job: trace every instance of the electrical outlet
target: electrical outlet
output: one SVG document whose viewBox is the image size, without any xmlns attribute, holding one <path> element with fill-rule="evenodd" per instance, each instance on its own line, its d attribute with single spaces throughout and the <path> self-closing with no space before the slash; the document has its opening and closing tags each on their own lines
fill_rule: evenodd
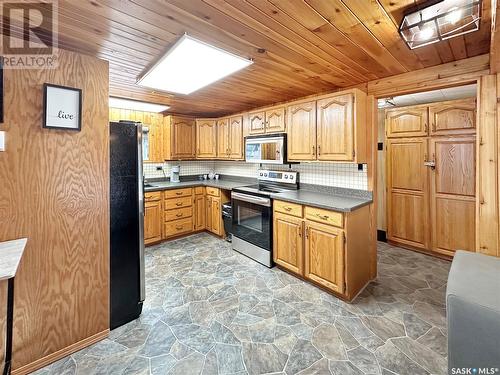
<svg viewBox="0 0 500 375">
<path fill-rule="evenodd" d="M 5 150 L 5 133 L 6 135 L 5 131 L 0 131 L 0 152 L 6 151 Z"/>
<path fill-rule="evenodd" d="M 162 171 L 163 169 L 163 167 L 161 166 L 156 166 L 156 171 Z"/>
</svg>

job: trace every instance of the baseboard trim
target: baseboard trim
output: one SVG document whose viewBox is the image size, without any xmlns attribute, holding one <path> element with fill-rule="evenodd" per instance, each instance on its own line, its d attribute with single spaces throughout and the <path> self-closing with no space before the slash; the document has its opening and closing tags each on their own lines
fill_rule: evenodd
<svg viewBox="0 0 500 375">
<path fill-rule="evenodd" d="M 13 369 L 12 371 L 12 375 L 22 375 L 29 374 L 54 362 L 76 352 L 101 340 L 109 336 L 109 328 L 103 331 L 93 335 L 71 345 L 32 362 L 19 368 Z M 15 359 L 15 353 L 14 356 Z"/>
</svg>

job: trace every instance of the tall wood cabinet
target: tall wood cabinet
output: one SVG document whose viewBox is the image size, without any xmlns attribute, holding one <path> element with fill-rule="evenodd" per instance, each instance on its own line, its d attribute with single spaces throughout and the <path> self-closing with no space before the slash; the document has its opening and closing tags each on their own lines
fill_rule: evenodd
<svg viewBox="0 0 500 375">
<path fill-rule="evenodd" d="M 333 161 L 366 163 L 366 93 L 355 89 L 322 97 L 314 101 L 304 101 L 293 103 L 287 107 L 288 145 L 288 159 L 292 161 Z"/>
<path fill-rule="evenodd" d="M 475 111 L 475 99 L 465 99 L 438 103 L 422 106 L 392 109 L 386 112 L 387 155 L 387 207 L 388 239 L 398 244 L 450 256 L 458 249 L 475 251 L 476 162 Z M 404 133 L 404 137 L 396 136 Z"/>
</svg>

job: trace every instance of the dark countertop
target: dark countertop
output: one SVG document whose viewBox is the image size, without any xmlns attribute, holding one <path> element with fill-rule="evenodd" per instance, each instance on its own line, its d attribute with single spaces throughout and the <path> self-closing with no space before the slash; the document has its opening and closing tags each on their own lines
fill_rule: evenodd
<svg viewBox="0 0 500 375">
<path fill-rule="evenodd" d="M 358 209 L 373 202 L 372 198 L 365 198 L 352 196 L 332 194 L 323 192 L 317 192 L 308 190 L 298 189 L 300 190 L 281 193 L 272 194 L 270 198 L 279 200 L 311 206 L 335 211 L 348 212 Z"/>
<path fill-rule="evenodd" d="M 182 181 L 178 183 L 170 182 L 152 182 L 153 187 L 145 187 L 144 191 L 149 192 L 167 190 L 200 186 L 208 186 L 222 189 L 227 190 L 231 190 L 237 187 L 245 186 L 251 184 L 247 181 L 234 181 L 225 179 L 223 180 L 204 180 Z"/>
<path fill-rule="evenodd" d="M 342 212 L 350 212 L 373 202 L 371 192 L 356 190 L 304 184 L 303 188 L 299 190 L 272 194 L 270 198 L 274 199 Z M 208 186 L 226 190 L 232 190 L 235 188 L 250 185 L 256 183 L 256 179 L 248 179 L 235 177 L 235 180 L 226 177 L 219 180 L 187 180 L 176 183 L 166 181 L 150 182 L 155 186 L 144 188 L 145 192 L 159 191 L 200 186 Z"/>
</svg>

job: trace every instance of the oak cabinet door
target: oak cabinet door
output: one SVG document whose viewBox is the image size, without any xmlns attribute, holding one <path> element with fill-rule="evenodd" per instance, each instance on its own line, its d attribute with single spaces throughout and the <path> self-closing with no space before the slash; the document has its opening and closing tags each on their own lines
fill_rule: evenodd
<svg viewBox="0 0 500 375">
<path fill-rule="evenodd" d="M 285 107 L 278 107 L 267 110 L 265 113 L 265 132 L 270 133 L 285 132 Z"/>
<path fill-rule="evenodd" d="M 475 181 L 476 167 L 476 141 L 474 136 L 463 137 L 445 138 L 440 137 L 432 138 L 430 142 L 430 148 L 435 164 L 435 169 L 431 170 L 431 211 L 432 233 L 432 250 L 447 255 L 453 255 L 457 249 L 475 251 L 475 212 L 476 190 Z"/>
<path fill-rule="evenodd" d="M 172 143 L 171 148 L 172 152 L 171 157 L 174 159 L 194 159 L 195 155 L 195 148 L 196 130 L 195 121 L 191 119 L 179 117 L 173 117 L 171 125 L 171 141 Z"/>
<path fill-rule="evenodd" d="M 430 227 L 429 218 L 429 170 L 423 163 L 429 159 L 427 138 L 407 138 L 405 139 L 388 139 L 387 144 L 387 205 L 388 239 L 425 250 L 429 248 Z"/>
<path fill-rule="evenodd" d="M 195 195 L 194 204 L 194 230 L 197 231 L 205 229 L 206 213 L 206 209 L 205 204 L 206 200 L 204 195 L 200 194 L 201 195 Z"/>
<path fill-rule="evenodd" d="M 196 130 L 197 128 L 196 140 L 197 144 L 196 157 L 202 159 L 211 159 L 216 158 L 217 154 L 216 143 L 217 145 L 217 129 L 215 120 L 196 120 Z"/>
<path fill-rule="evenodd" d="M 476 129 L 476 101 L 473 97 L 472 99 L 467 99 L 433 104 L 429 106 L 430 127 L 431 135 L 447 135 L 468 134 L 475 133 Z"/>
<path fill-rule="evenodd" d="M 274 213 L 273 224 L 273 256 L 274 262 L 290 271 L 300 275 L 304 275 L 303 260 L 303 241 L 302 237 L 303 227 L 303 219 L 292 216 L 279 213 Z"/>
<path fill-rule="evenodd" d="M 230 150 L 229 147 L 229 135 L 230 137 L 229 119 L 227 118 L 217 120 L 217 158 L 222 159 L 228 159 Z"/>
<path fill-rule="evenodd" d="M 287 108 L 288 144 L 288 159 L 293 161 L 310 160 L 316 160 L 316 101 L 311 102 L 307 102 L 291 105 Z"/>
<path fill-rule="evenodd" d="M 304 276 L 309 279 L 320 284 L 329 289 L 338 293 L 344 293 L 344 231 L 330 226 L 312 222 L 306 221 L 305 226 L 306 239 L 305 244 L 305 269 Z"/>
<path fill-rule="evenodd" d="M 144 229 L 144 240 L 146 245 L 162 240 L 162 224 L 163 226 L 162 213 L 161 200 L 157 200 L 159 201 L 145 202 Z"/>
<path fill-rule="evenodd" d="M 317 101 L 317 156 L 318 160 L 329 161 L 350 161 L 354 160 L 354 117 L 353 108 L 354 96 L 351 94 L 348 95 L 334 96 Z"/>
<path fill-rule="evenodd" d="M 212 203 L 213 199 L 211 196 L 207 196 L 205 197 L 206 219 L 206 229 L 211 232 L 213 232 L 212 207 Z"/>
<path fill-rule="evenodd" d="M 386 111 L 386 133 L 388 138 L 409 137 L 417 137 L 426 136 L 428 133 L 428 107 L 406 107 Z"/>
<path fill-rule="evenodd" d="M 265 112 L 250 112 L 248 115 L 248 133 L 251 135 L 257 134 L 261 134 L 265 133 Z"/>
<path fill-rule="evenodd" d="M 213 233 L 218 235 L 222 235 L 222 227 L 221 223 L 222 219 L 221 214 L 221 202 L 220 198 L 212 198 L 211 203 L 211 222 L 212 228 L 211 228 Z"/>
<path fill-rule="evenodd" d="M 229 118 L 229 155 L 230 159 L 237 160 L 244 160 L 243 151 L 244 147 L 243 128 L 243 120 L 242 116 L 237 116 Z"/>
</svg>

